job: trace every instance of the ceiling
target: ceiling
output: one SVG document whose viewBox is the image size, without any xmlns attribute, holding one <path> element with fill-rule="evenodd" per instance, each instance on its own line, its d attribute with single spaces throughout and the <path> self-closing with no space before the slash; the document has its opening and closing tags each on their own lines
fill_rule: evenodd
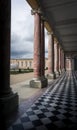
<svg viewBox="0 0 77 130">
<path fill-rule="evenodd" d="M 67 51 L 71 52 L 69 51 L 75 51 L 76 53 L 77 49 L 77 0 L 38 0 L 39 5 L 44 13 L 44 15 L 48 21 L 54 32 L 54 33 L 58 39 L 58 40 L 62 46 L 64 50 L 64 51 L 68 52 Z"/>
<path fill-rule="evenodd" d="M 46 27 L 48 31 L 52 31 L 53 29 L 54 34 L 57 38 L 57 39 L 64 50 L 64 51 L 69 53 L 69 52 L 73 51 L 71 52 L 77 52 L 77 0 L 27 0 L 28 4 L 34 9 L 38 9 L 40 7 L 43 13 L 43 14 L 47 21 L 45 25 L 45 27 Z"/>
</svg>

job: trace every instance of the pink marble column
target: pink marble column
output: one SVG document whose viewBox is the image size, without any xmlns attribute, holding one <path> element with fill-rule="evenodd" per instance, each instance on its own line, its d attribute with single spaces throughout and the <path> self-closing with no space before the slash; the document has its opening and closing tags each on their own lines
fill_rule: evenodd
<svg viewBox="0 0 77 130">
<path fill-rule="evenodd" d="M 55 67 L 56 71 L 55 74 L 56 72 L 56 77 L 60 76 L 59 75 L 59 45 L 57 41 L 55 44 L 55 59 L 56 57 L 55 62 Z"/>
<path fill-rule="evenodd" d="M 64 63 L 64 54 L 62 49 L 62 71 L 63 73 Z"/>
<path fill-rule="evenodd" d="M 44 72 L 45 66 L 45 39 L 44 26 L 44 20 L 42 18 L 41 23 L 41 76 L 44 77 L 45 75 L 45 70 Z"/>
<path fill-rule="evenodd" d="M 55 78 L 54 71 L 54 38 L 53 34 L 49 33 L 49 37 L 48 46 L 48 74 L 47 75 L 49 79 L 54 79 Z"/>
<path fill-rule="evenodd" d="M 32 12 L 34 15 L 34 57 L 33 61 L 34 65 L 34 78 L 35 78 L 39 79 L 41 76 L 41 18 L 40 11 L 38 10 L 33 10 L 33 12 Z"/>
<path fill-rule="evenodd" d="M 62 56 L 62 49 L 60 49 L 60 53 L 61 61 L 61 74 L 62 72 L 62 63 L 63 65 Z"/>
<path fill-rule="evenodd" d="M 45 59 L 44 54 L 45 56 L 44 51 L 45 53 L 44 48 L 45 50 L 44 46 L 45 42 L 44 44 L 44 24 L 42 20 L 41 22 L 41 12 L 38 8 L 38 10 L 34 10 L 33 9 L 32 14 L 34 14 L 34 61 L 33 59 L 34 65 L 34 76 L 33 80 L 30 81 L 30 86 L 32 87 L 36 87 L 40 88 L 48 86 L 47 85 L 47 79 L 42 78 L 42 75 L 44 78 L 44 72 L 45 60 L 44 62 Z"/>
<path fill-rule="evenodd" d="M 66 71 L 66 56 L 64 51 L 64 71 Z"/>
<path fill-rule="evenodd" d="M 64 60 L 63 55 L 63 50 L 61 48 L 61 72 L 63 72 L 63 64 Z"/>
<path fill-rule="evenodd" d="M 46 77 L 45 76 L 45 38 L 44 25 L 44 20 L 45 20 L 43 16 L 41 18 L 41 76 L 42 86 L 47 86 L 48 82 Z"/>
<path fill-rule="evenodd" d="M 63 50 L 63 69 L 61 70 L 65 71 L 66 70 L 65 65 L 65 54 Z"/>
<path fill-rule="evenodd" d="M 63 66 L 62 70 L 64 71 L 64 50 L 62 53 L 63 59 L 62 57 L 63 61 Z"/>
<path fill-rule="evenodd" d="M 61 74 L 61 49 L 59 44 L 59 74 Z"/>
</svg>

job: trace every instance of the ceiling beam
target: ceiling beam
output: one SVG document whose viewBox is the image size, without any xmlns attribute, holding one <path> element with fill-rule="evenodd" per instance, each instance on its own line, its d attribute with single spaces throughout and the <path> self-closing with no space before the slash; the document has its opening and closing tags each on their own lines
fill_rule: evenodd
<svg viewBox="0 0 77 130">
<path fill-rule="evenodd" d="M 26 0 L 28 3 L 32 8 L 33 9 L 38 9 L 39 5 L 38 7 L 38 4 L 36 0 Z"/>
<path fill-rule="evenodd" d="M 63 41 L 64 44 L 73 44 L 71 43 L 75 44 L 73 43 L 77 44 L 77 41 Z"/>
<path fill-rule="evenodd" d="M 68 34 L 63 34 L 59 36 L 63 37 L 77 37 L 77 33 L 72 33 Z"/>
<path fill-rule="evenodd" d="M 32 9 L 38 9 L 39 8 L 39 4 L 37 0 L 27 0 L 28 4 L 30 5 Z M 46 29 L 47 29 L 48 32 L 52 32 L 52 29 L 47 21 L 45 21 L 45 25 L 44 23 Z"/>
<path fill-rule="evenodd" d="M 60 26 L 64 25 L 77 24 L 77 18 L 72 18 L 74 19 L 69 19 L 56 22 L 55 21 L 55 26 Z"/>
<path fill-rule="evenodd" d="M 50 9 L 48 8 L 54 8 L 62 6 L 65 6 L 71 4 L 77 3 L 77 0 L 71 0 L 73 1 L 69 1 L 60 3 L 55 4 L 57 3 L 53 4 L 52 5 L 50 0 L 49 5 L 47 5 L 44 3 L 45 4 L 44 9 L 48 9 L 46 8 Z"/>
</svg>

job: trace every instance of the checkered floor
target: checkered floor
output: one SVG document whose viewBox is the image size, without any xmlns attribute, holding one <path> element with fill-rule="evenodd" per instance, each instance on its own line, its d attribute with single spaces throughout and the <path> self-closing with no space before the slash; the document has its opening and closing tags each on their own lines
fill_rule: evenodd
<svg viewBox="0 0 77 130">
<path fill-rule="evenodd" d="M 59 80 L 57 80 L 55 84 L 51 85 L 41 97 L 39 98 L 38 99 L 21 117 L 15 121 L 10 128 L 7 129 L 10 130 L 48 130 L 59 129 L 64 128 L 73 129 L 75 130 L 77 127 L 77 72 L 66 72 L 61 76 Z"/>
</svg>

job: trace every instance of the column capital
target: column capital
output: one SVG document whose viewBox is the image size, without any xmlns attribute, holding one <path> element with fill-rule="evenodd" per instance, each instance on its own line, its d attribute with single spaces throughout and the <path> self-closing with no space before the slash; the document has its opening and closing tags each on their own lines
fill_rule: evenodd
<svg viewBox="0 0 77 130">
<path fill-rule="evenodd" d="M 61 46 L 59 42 L 59 47 L 61 50 Z"/>
<path fill-rule="evenodd" d="M 54 35 L 53 32 L 47 32 L 48 35 Z"/>
<path fill-rule="evenodd" d="M 41 14 L 41 19 L 42 21 L 46 21 L 46 18 L 42 15 Z"/>
<path fill-rule="evenodd" d="M 63 53 L 64 49 L 63 51 L 62 45 L 60 48 L 62 53 Z"/>
<path fill-rule="evenodd" d="M 33 15 L 37 14 L 35 13 L 42 14 L 42 12 L 40 8 L 36 9 L 32 9 L 31 12 L 32 16 Z"/>
<path fill-rule="evenodd" d="M 58 40 L 57 40 L 56 36 L 54 36 L 54 40 L 55 44 L 59 44 Z"/>
</svg>

